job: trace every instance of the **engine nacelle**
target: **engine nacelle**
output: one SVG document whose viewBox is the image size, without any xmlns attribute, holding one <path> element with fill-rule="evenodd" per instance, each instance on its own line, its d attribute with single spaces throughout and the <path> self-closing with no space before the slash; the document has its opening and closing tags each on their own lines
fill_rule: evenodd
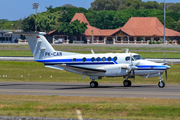
<svg viewBox="0 0 180 120">
<path fill-rule="evenodd" d="M 110 66 L 105 66 L 100 68 L 100 69 L 104 68 L 102 69 L 106 70 L 105 76 L 108 76 L 106 77 L 110 76 L 109 77 L 113 76 L 111 77 L 116 76 L 123 76 L 128 74 L 128 70 L 123 68 L 127 65 L 108 65 Z"/>
</svg>

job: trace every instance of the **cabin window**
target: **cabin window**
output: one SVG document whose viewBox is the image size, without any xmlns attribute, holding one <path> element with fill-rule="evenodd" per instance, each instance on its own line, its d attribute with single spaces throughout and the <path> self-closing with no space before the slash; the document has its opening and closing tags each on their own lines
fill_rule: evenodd
<svg viewBox="0 0 180 120">
<path fill-rule="evenodd" d="M 108 57 L 107 60 L 110 61 L 111 61 L 111 57 Z"/>
<path fill-rule="evenodd" d="M 130 61 L 130 57 L 126 57 L 125 59 L 126 61 Z M 132 61 L 134 61 L 134 58 L 132 58 Z"/>
<path fill-rule="evenodd" d="M 91 61 L 94 62 L 95 60 L 94 56 L 93 58 L 92 56 Z"/>
<path fill-rule="evenodd" d="M 82 60 L 84 63 L 86 60 L 85 56 Z"/>
<path fill-rule="evenodd" d="M 126 61 L 130 61 L 130 57 L 126 57 L 125 59 Z"/>
<path fill-rule="evenodd" d="M 115 61 L 117 61 L 117 57 L 116 56 L 112 59 Z"/>
<path fill-rule="evenodd" d="M 99 62 L 100 61 L 100 57 L 99 56 L 96 60 Z"/>
<path fill-rule="evenodd" d="M 76 58 L 73 58 L 73 62 L 76 62 Z"/>
<path fill-rule="evenodd" d="M 106 61 L 106 57 L 104 57 L 103 56 L 102 61 Z"/>
</svg>

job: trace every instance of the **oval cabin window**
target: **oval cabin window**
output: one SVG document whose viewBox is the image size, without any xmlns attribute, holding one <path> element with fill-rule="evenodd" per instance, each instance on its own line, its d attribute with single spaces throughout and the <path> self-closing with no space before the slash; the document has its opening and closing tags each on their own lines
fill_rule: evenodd
<svg viewBox="0 0 180 120">
<path fill-rule="evenodd" d="M 86 60 L 85 56 L 82 60 L 84 63 Z"/>
</svg>

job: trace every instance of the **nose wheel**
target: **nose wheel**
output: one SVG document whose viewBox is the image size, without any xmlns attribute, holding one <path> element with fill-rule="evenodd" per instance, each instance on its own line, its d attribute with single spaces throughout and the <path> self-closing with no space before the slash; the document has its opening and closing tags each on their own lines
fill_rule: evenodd
<svg viewBox="0 0 180 120">
<path fill-rule="evenodd" d="M 165 83 L 162 81 L 161 80 L 158 84 L 159 87 L 161 88 L 165 87 Z"/>
<path fill-rule="evenodd" d="M 165 82 L 161 81 L 163 80 L 162 77 L 162 73 L 159 73 L 160 77 L 159 80 L 160 78 L 160 83 L 159 81 L 158 85 L 160 88 L 164 88 L 165 86 Z"/>
<path fill-rule="evenodd" d="M 131 81 L 129 80 L 124 80 L 123 84 L 125 88 L 126 87 L 130 87 L 131 85 Z"/>
<path fill-rule="evenodd" d="M 97 88 L 98 86 L 98 82 L 96 81 L 91 81 L 90 83 L 90 87 L 93 88 Z"/>
</svg>

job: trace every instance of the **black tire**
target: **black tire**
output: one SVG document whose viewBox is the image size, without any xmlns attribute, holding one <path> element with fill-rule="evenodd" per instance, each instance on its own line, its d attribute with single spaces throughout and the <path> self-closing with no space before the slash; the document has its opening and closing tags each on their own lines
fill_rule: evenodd
<svg viewBox="0 0 180 120">
<path fill-rule="evenodd" d="M 129 87 L 130 87 L 132 83 L 130 82 L 132 81 L 128 80 L 129 84 L 128 88 Z"/>
<path fill-rule="evenodd" d="M 97 88 L 98 86 L 98 82 L 94 81 L 91 81 L 90 83 L 90 87 L 93 88 Z"/>
<path fill-rule="evenodd" d="M 98 82 L 97 81 L 93 81 L 95 82 L 95 88 L 99 87 L 98 86 Z"/>
<path fill-rule="evenodd" d="M 129 85 L 129 84 L 128 80 L 124 80 L 123 83 L 124 87 L 128 87 Z"/>
<path fill-rule="evenodd" d="M 165 87 L 165 83 L 162 81 L 161 80 L 158 84 L 158 85 L 160 88 L 164 88 Z"/>
<path fill-rule="evenodd" d="M 126 87 L 130 87 L 131 85 L 131 81 L 127 80 L 124 80 L 123 84 L 125 88 Z"/>
</svg>

